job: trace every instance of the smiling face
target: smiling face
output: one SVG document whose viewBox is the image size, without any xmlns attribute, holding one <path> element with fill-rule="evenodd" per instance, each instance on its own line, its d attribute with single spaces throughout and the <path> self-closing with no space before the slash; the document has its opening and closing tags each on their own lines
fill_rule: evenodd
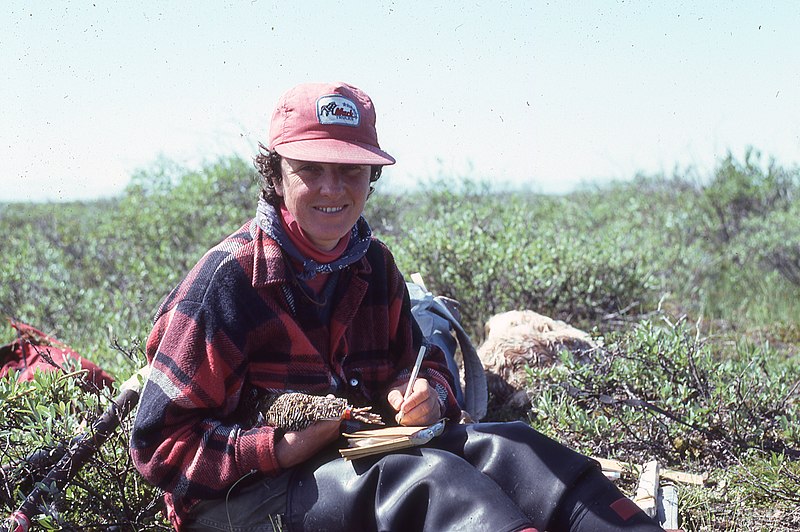
<svg viewBox="0 0 800 532">
<path fill-rule="evenodd" d="M 283 198 L 284 203 L 311 242 L 321 251 L 329 251 L 335 247 L 341 238 L 347 234 L 362 214 L 370 189 L 370 177 L 371 169 L 369 165 L 338 164 L 301 161 L 283 157 L 281 163 L 282 181 L 275 184 L 276 193 Z"/>
</svg>

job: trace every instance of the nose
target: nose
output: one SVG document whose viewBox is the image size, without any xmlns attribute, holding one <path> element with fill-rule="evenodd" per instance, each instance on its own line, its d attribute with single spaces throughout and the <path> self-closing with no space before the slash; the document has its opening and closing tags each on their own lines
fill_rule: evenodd
<svg viewBox="0 0 800 532">
<path fill-rule="evenodd" d="M 331 196 L 337 195 L 342 190 L 343 182 L 343 177 L 337 165 L 329 164 L 325 164 L 323 167 L 323 171 L 319 181 L 320 185 L 320 193 Z"/>
</svg>

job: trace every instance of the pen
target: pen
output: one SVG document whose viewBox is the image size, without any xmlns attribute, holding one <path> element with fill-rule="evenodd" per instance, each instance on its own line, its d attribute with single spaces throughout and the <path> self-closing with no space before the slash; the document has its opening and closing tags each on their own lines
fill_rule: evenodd
<svg viewBox="0 0 800 532">
<path fill-rule="evenodd" d="M 412 392 L 413 388 L 413 384 L 416 379 L 426 352 L 426 346 L 422 345 L 419 351 L 414 365 L 412 369 L 410 378 L 408 382 L 407 387 L 403 399 L 403 403 L 408 399 Z M 398 423 L 402 420 L 403 415 L 402 410 L 399 414 Z"/>
</svg>

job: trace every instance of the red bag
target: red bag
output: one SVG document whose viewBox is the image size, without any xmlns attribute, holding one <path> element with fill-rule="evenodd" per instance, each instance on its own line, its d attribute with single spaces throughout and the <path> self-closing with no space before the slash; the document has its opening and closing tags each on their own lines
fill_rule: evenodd
<svg viewBox="0 0 800 532">
<path fill-rule="evenodd" d="M 46 371 L 61 371 L 67 360 L 76 360 L 82 369 L 86 370 L 84 381 L 98 389 L 106 387 L 111 389 L 114 379 L 97 365 L 82 357 L 70 347 L 26 324 L 9 319 L 12 328 L 16 329 L 18 338 L 13 342 L 0 347 L 0 378 L 5 377 L 11 369 L 18 371 L 17 376 L 18 381 L 31 381 L 35 370 Z"/>
</svg>

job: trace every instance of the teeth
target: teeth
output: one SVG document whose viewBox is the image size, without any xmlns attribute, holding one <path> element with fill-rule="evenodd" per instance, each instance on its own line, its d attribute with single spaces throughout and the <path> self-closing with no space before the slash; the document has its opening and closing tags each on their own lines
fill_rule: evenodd
<svg viewBox="0 0 800 532">
<path fill-rule="evenodd" d="M 323 212 L 328 213 L 334 213 L 339 212 L 344 209 L 342 208 L 344 207 L 318 207 L 317 209 Z"/>
</svg>

